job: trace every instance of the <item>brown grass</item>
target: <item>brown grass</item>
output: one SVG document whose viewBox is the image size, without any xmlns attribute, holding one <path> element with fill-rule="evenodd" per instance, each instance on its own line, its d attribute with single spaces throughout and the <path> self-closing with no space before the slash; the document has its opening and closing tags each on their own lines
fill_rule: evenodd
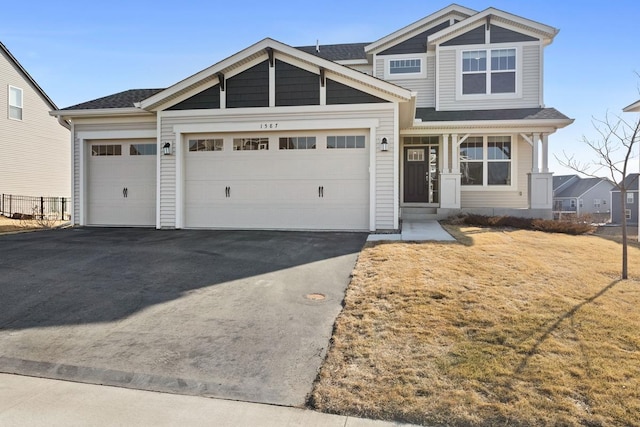
<svg viewBox="0 0 640 427">
<path fill-rule="evenodd" d="M 63 221 L 49 221 L 27 220 L 13 219 L 0 215 L 0 233 L 17 232 L 51 228 L 60 225 L 64 223 Z"/>
<path fill-rule="evenodd" d="M 359 258 L 345 300 L 345 308 L 337 320 L 331 346 L 309 403 L 317 409 L 328 412 L 408 422 L 460 426 L 574 426 L 640 425 L 640 248 L 629 247 L 630 280 L 619 281 L 620 244 L 595 236 L 570 236 L 531 231 L 448 226 L 448 230 L 464 243 L 383 243 L 367 246 Z"/>
</svg>

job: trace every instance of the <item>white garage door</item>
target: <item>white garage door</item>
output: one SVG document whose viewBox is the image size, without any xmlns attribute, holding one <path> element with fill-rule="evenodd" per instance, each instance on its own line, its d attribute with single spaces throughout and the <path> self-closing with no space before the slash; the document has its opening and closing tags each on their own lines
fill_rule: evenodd
<svg viewBox="0 0 640 427">
<path fill-rule="evenodd" d="M 311 134 L 283 134 L 275 136 L 250 134 L 236 135 L 213 135 L 188 137 L 185 145 L 185 227 L 192 228 L 284 229 L 335 230 L 369 230 L 369 142 L 364 131 L 337 131 Z"/>
<path fill-rule="evenodd" d="M 151 140 L 137 140 L 124 142 L 102 141 L 92 141 L 89 145 L 88 162 L 87 221 L 89 225 L 118 226 L 155 226 L 156 168 L 157 145 Z"/>
</svg>

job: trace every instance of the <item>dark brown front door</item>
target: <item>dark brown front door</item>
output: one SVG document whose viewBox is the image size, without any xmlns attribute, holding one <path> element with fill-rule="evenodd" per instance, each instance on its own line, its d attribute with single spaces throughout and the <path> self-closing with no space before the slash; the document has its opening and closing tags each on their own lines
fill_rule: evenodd
<svg viewBox="0 0 640 427">
<path fill-rule="evenodd" d="M 437 146 L 423 146 L 421 147 L 405 147 L 404 154 L 404 202 L 413 203 L 438 203 L 438 197 Z"/>
</svg>

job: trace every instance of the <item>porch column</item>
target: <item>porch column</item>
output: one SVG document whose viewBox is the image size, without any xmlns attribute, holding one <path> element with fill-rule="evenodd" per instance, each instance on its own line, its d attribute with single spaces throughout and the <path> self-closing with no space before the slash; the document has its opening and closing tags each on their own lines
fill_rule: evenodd
<svg viewBox="0 0 640 427">
<path fill-rule="evenodd" d="M 549 173 L 548 158 L 549 153 L 548 152 L 548 136 L 549 135 L 545 134 L 542 137 L 542 172 L 545 173 Z"/>
<path fill-rule="evenodd" d="M 532 169 L 532 173 L 538 173 L 539 171 L 539 146 L 540 134 L 538 133 L 534 133 L 533 136 L 532 144 L 533 150 Z"/>
<path fill-rule="evenodd" d="M 444 166 L 443 171 L 440 175 L 440 209 L 460 209 L 461 205 L 460 198 L 460 189 L 461 175 L 459 172 L 459 146 L 457 134 L 452 134 L 452 151 L 451 168 L 449 165 L 449 135 L 443 135 L 443 154 Z"/>
<path fill-rule="evenodd" d="M 443 150 L 442 148 L 443 164 L 442 173 L 448 173 L 450 172 L 449 161 L 449 136 L 448 134 L 444 134 L 442 135 L 443 139 Z"/>
</svg>

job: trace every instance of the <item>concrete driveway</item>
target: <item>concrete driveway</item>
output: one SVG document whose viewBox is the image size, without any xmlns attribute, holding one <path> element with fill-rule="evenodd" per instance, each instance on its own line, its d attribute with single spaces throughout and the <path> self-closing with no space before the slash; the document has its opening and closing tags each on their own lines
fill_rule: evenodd
<svg viewBox="0 0 640 427">
<path fill-rule="evenodd" d="M 0 372 L 22 374 L 83 382 L 294 406 L 303 405 L 327 350 L 334 320 L 339 312 L 352 269 L 367 234 L 246 231 L 211 231 L 127 229 L 68 229 L 0 236 Z"/>
</svg>

